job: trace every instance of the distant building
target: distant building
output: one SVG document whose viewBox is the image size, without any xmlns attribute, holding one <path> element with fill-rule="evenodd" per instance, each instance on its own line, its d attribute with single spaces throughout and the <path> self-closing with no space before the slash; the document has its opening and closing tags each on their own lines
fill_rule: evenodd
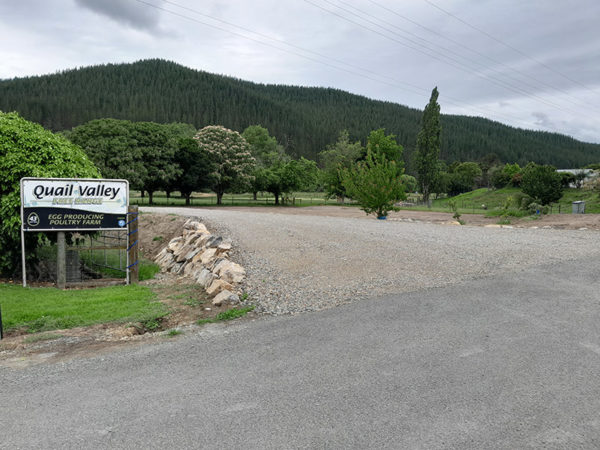
<svg viewBox="0 0 600 450">
<path fill-rule="evenodd" d="M 584 184 L 600 176 L 599 172 L 592 169 L 558 169 L 557 172 L 560 173 L 570 173 L 574 175 L 577 175 L 581 173 L 585 173 L 585 177 L 583 180 Z M 569 187 L 575 188 L 576 187 L 572 182 Z"/>
</svg>

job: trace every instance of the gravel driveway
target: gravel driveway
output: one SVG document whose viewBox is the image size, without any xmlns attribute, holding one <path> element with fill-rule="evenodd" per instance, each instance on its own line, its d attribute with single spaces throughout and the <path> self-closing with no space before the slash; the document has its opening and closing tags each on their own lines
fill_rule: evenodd
<svg viewBox="0 0 600 450">
<path fill-rule="evenodd" d="M 365 218 L 325 217 L 311 214 L 299 215 L 218 209 L 164 208 L 143 207 L 143 211 L 167 214 L 172 213 L 200 218 L 212 231 L 233 239 L 235 251 L 232 258 L 245 266 L 248 276 L 245 288 L 259 311 L 273 314 L 294 313 L 324 309 L 363 298 L 444 286 L 475 278 L 521 270 L 532 266 L 599 256 L 598 231 L 509 228 L 491 228 L 388 221 Z M 553 283 L 561 280 L 548 280 Z"/>
</svg>

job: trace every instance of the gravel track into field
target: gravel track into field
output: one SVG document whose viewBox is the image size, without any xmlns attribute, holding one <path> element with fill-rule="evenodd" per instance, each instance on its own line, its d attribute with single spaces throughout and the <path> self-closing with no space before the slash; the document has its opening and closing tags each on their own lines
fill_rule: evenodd
<svg viewBox="0 0 600 450">
<path fill-rule="evenodd" d="M 142 211 L 198 217 L 215 233 L 232 238 L 235 251 L 231 258 L 245 266 L 248 276 L 245 288 L 259 311 L 273 314 L 294 313 L 324 309 L 363 298 L 448 285 L 473 278 L 520 270 L 530 266 L 600 256 L 600 232 L 594 231 L 513 228 L 491 228 L 375 220 L 366 218 L 326 217 L 317 215 L 287 214 L 219 209 L 157 208 L 144 207 Z M 561 280 L 548 280 L 559 284 Z"/>
</svg>

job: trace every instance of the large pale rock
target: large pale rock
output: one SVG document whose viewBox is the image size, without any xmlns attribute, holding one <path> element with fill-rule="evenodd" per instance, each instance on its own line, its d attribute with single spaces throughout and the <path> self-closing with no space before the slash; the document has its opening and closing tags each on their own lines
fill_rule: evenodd
<svg viewBox="0 0 600 450">
<path fill-rule="evenodd" d="M 211 303 L 215 306 L 220 306 L 224 303 L 236 304 L 239 303 L 239 297 L 235 294 L 228 290 L 224 290 L 217 294 Z"/>
<path fill-rule="evenodd" d="M 184 263 L 176 263 L 167 269 L 171 272 L 175 274 L 179 274 L 182 270 L 184 265 Z"/>
<path fill-rule="evenodd" d="M 219 271 L 219 266 L 220 266 L 228 261 L 228 260 L 222 257 L 217 257 L 219 258 L 215 259 L 213 263 L 209 266 L 208 267 L 213 273 L 217 274 L 218 269 Z"/>
<path fill-rule="evenodd" d="M 207 265 L 214 260 L 216 253 L 216 248 L 209 248 L 202 252 L 201 259 L 202 264 Z"/>
<path fill-rule="evenodd" d="M 203 252 L 201 248 L 199 248 L 199 253 L 198 253 L 191 259 L 191 263 L 196 264 L 202 265 L 201 257 Z"/>
<path fill-rule="evenodd" d="M 185 264 L 185 266 L 183 270 L 183 275 L 186 276 L 190 277 L 195 279 L 197 275 L 201 270 L 201 266 L 197 266 L 189 261 Z"/>
<path fill-rule="evenodd" d="M 199 284 L 205 288 L 209 286 L 215 278 L 215 275 L 207 269 L 205 268 L 200 271 L 201 272 L 197 275 L 196 279 Z"/>
<path fill-rule="evenodd" d="M 195 248 L 196 247 L 183 245 L 179 250 L 173 253 L 173 254 L 176 258 L 177 263 L 178 262 L 183 262 L 187 260 L 186 255 L 195 249 Z"/>
<path fill-rule="evenodd" d="M 164 257 L 169 253 L 167 247 L 164 247 L 156 256 L 154 259 L 156 261 L 157 261 Z"/>
<path fill-rule="evenodd" d="M 169 242 L 168 247 L 167 245 L 168 250 L 174 253 L 181 248 L 184 244 L 184 242 L 183 237 L 179 236 L 179 237 L 174 238 Z"/>
<path fill-rule="evenodd" d="M 197 281 L 197 280 L 204 269 L 204 267 L 200 264 L 194 264 L 190 262 L 186 265 L 186 266 L 184 270 L 184 274 L 189 277 Z"/>
<path fill-rule="evenodd" d="M 227 253 L 232 248 L 232 244 L 230 240 L 225 240 L 227 241 L 223 241 L 217 248 L 217 254 L 221 255 L 222 254 Z"/>
<path fill-rule="evenodd" d="M 155 258 L 155 262 L 162 268 L 166 267 L 167 265 L 173 261 L 173 254 L 167 250 L 166 246 Z"/>
<path fill-rule="evenodd" d="M 191 219 L 187 220 L 184 225 L 184 230 L 190 230 L 199 232 L 204 233 L 209 233 L 205 225 L 195 220 Z"/>
<path fill-rule="evenodd" d="M 198 240 L 198 239 L 202 237 L 202 234 L 195 231 L 191 231 L 185 238 L 185 245 L 194 246 Z M 191 230 L 187 230 L 185 231 L 189 231 Z"/>
<path fill-rule="evenodd" d="M 213 237 L 212 236 L 211 234 L 204 234 L 195 242 L 196 246 L 201 247 L 205 247 L 206 242 Z"/>
<path fill-rule="evenodd" d="M 167 267 L 171 266 L 174 262 L 174 259 L 171 253 L 167 253 L 169 254 L 165 256 L 159 260 L 155 261 L 163 271 L 166 271 Z"/>
<path fill-rule="evenodd" d="M 185 254 L 184 259 L 190 261 L 188 260 L 192 260 L 201 250 L 200 248 L 195 247 L 191 247 L 191 250 Z"/>
<path fill-rule="evenodd" d="M 224 290 L 233 290 L 233 286 L 229 283 L 223 280 L 219 279 L 214 279 L 210 284 L 209 286 L 205 288 L 207 293 L 209 296 L 213 296 L 219 293 Z"/>
<path fill-rule="evenodd" d="M 222 279 L 230 283 L 239 283 L 243 281 L 245 277 L 245 272 L 244 268 L 240 265 L 236 263 L 226 260 L 225 260 L 215 267 L 214 272 L 217 275 Z"/>
</svg>

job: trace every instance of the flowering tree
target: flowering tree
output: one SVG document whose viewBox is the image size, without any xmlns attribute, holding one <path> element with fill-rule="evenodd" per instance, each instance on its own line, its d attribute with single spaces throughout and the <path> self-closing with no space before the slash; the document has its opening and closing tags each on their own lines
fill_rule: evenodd
<svg viewBox="0 0 600 450">
<path fill-rule="evenodd" d="M 207 126 L 202 129 L 194 136 L 201 150 L 207 154 L 214 167 L 209 176 L 209 184 L 217 196 L 217 204 L 221 205 L 224 192 L 243 191 L 249 188 L 253 178 L 252 173 L 255 166 L 255 160 L 251 155 L 249 145 L 239 133 L 220 126 Z"/>
</svg>

